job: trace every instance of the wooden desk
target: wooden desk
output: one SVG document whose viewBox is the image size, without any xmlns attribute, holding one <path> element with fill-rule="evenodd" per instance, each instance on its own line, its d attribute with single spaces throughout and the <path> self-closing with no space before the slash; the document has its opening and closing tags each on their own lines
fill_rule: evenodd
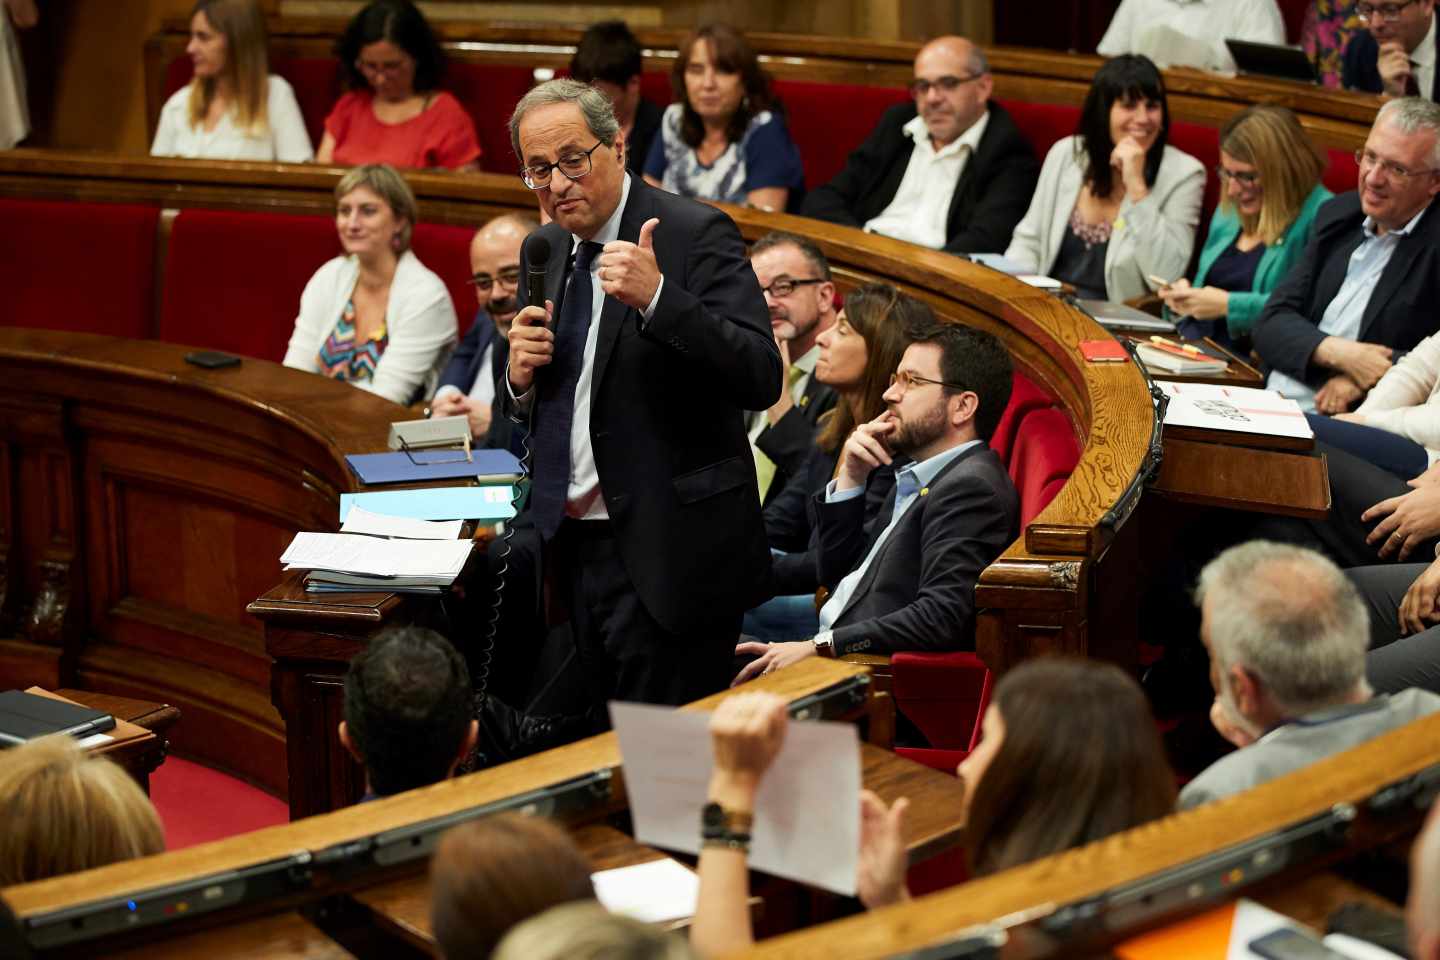
<svg viewBox="0 0 1440 960">
<path fill-rule="evenodd" d="M 117 722 L 123 720 L 153 734 L 148 740 L 140 738 L 122 746 L 111 744 L 116 750 L 107 751 L 107 756 L 125 768 L 146 793 L 150 793 L 150 775 L 165 761 L 170 742 L 167 735 L 180 719 L 180 711 L 168 704 L 155 704 L 144 699 L 134 699 L 80 689 L 64 688 L 54 692 L 60 697 L 112 715 Z"/>
<path fill-rule="evenodd" d="M 1263 388 L 1266 378 L 1245 359 L 1208 337 L 1198 341 L 1182 341 L 1198 348 L 1212 356 L 1219 356 L 1227 361 L 1229 365 L 1227 369 L 1217 374 L 1196 374 L 1188 375 L 1172 373 L 1156 368 L 1146 367 L 1152 378 L 1158 381 L 1189 382 L 1258 388 Z M 1147 335 L 1138 332 L 1125 334 L 1126 338 L 1136 343 L 1149 343 Z"/>
<path fill-rule="evenodd" d="M 352 960 L 355 956 L 298 913 L 292 912 L 257 919 L 243 924 L 202 931 L 104 955 L 114 960 L 193 960 L 197 957 L 227 958 L 232 957 L 249 957 L 275 960 Z"/>
<path fill-rule="evenodd" d="M 1331 504 L 1327 460 L 1321 455 L 1219 444 L 1167 437 L 1164 457 L 1154 490 L 1178 502 L 1320 519 L 1327 518 Z"/>
</svg>

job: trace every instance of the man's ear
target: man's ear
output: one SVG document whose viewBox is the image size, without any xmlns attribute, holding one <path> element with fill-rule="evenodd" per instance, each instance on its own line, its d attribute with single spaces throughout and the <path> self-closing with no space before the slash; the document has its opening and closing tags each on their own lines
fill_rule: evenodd
<svg viewBox="0 0 1440 960">
<path fill-rule="evenodd" d="M 1232 694 L 1236 708 L 1245 720 L 1250 720 L 1260 711 L 1261 705 L 1262 691 L 1260 682 L 1252 673 L 1239 664 L 1229 666 L 1229 677 Z"/>
<path fill-rule="evenodd" d="M 338 736 L 340 741 L 345 748 L 355 760 L 363 765 L 365 761 L 358 748 L 349 734 L 347 723 L 342 720 L 338 726 Z"/>
<path fill-rule="evenodd" d="M 613 146 L 616 152 L 617 159 L 623 169 L 625 165 L 626 150 L 628 146 L 625 140 L 624 130 L 617 130 Z"/>
<path fill-rule="evenodd" d="M 972 422 L 978 411 L 979 397 L 972 391 L 962 391 L 951 396 L 949 401 L 951 426 L 958 427 L 968 422 Z"/>
</svg>

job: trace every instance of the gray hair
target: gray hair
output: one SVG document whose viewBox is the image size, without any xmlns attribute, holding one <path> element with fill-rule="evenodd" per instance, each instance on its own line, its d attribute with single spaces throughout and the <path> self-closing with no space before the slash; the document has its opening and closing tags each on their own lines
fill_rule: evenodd
<svg viewBox="0 0 1440 960">
<path fill-rule="evenodd" d="M 1436 138 L 1430 152 L 1429 165 L 1433 170 L 1440 169 L 1440 105 L 1420 97 L 1405 97 L 1388 101 L 1380 109 L 1374 122 L 1377 126 L 1384 120 L 1408 136 L 1427 131 Z"/>
<path fill-rule="evenodd" d="M 979 76 L 990 72 L 990 66 L 987 57 L 979 45 L 972 43 L 966 65 L 972 76 Z"/>
<path fill-rule="evenodd" d="M 1365 656 L 1369 641 L 1368 613 L 1356 587 L 1333 562 L 1312 550 L 1258 539 L 1227 549 L 1203 568 L 1195 593 L 1198 605 L 1213 596 L 1207 618 L 1211 651 L 1223 676 L 1236 664 L 1256 675 L 1281 711 L 1294 718 L 1334 704 L 1365 683 Z"/>
<path fill-rule="evenodd" d="M 578 107 L 592 135 L 608 146 L 613 145 L 620 128 L 611 100 L 594 87 L 569 79 L 562 78 L 547 81 L 533 88 L 519 100 L 509 121 L 509 130 L 513 151 L 523 166 L 524 162 L 519 140 L 519 129 L 525 115 L 533 109 L 553 104 L 572 103 Z"/>
</svg>

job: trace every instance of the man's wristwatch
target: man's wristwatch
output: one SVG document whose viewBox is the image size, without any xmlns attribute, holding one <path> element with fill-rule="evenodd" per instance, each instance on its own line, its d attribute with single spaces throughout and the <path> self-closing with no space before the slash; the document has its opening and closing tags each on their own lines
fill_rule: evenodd
<svg viewBox="0 0 1440 960">
<path fill-rule="evenodd" d="M 818 655 L 827 658 L 835 658 L 837 654 L 833 638 L 833 631 L 825 630 L 818 633 L 812 638 L 812 642 Z"/>
<path fill-rule="evenodd" d="M 748 851 L 753 821 L 753 814 L 746 812 L 727 810 L 718 803 L 709 801 L 702 809 L 701 818 L 701 834 L 703 846 L 719 846 L 744 852 Z"/>
</svg>

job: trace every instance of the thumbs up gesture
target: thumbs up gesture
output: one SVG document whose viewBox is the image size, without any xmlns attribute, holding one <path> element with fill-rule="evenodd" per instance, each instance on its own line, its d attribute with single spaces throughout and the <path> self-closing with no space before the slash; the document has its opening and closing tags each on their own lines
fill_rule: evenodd
<svg viewBox="0 0 1440 960">
<path fill-rule="evenodd" d="M 638 310 L 644 311 L 653 299 L 660 282 L 660 274 L 654 251 L 654 232 L 660 221 L 655 217 L 642 224 L 637 244 L 622 240 L 611 241 L 605 245 L 599 258 L 598 276 L 603 292 Z"/>
</svg>

